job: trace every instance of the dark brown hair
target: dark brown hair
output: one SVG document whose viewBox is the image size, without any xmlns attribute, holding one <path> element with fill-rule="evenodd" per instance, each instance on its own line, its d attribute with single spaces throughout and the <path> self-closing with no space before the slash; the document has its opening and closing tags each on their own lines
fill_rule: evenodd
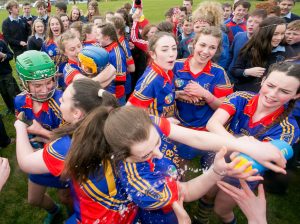
<svg viewBox="0 0 300 224">
<path fill-rule="evenodd" d="M 102 106 L 113 107 L 117 107 L 118 105 L 116 98 L 113 95 L 106 91 L 104 91 L 102 97 L 99 97 L 98 94 L 99 90 L 102 89 L 99 83 L 91 79 L 84 78 L 82 79 L 74 80 L 68 88 L 72 86 L 74 90 L 74 94 L 72 98 L 73 103 L 73 107 L 81 109 L 85 113 L 87 114 L 97 107 Z M 78 124 L 74 125 L 68 124 L 54 130 L 54 135 L 53 139 L 56 139 L 65 135 L 72 135 L 73 132 Z"/>
<path fill-rule="evenodd" d="M 103 130 L 104 124 L 109 112 L 108 107 L 101 107 L 97 107 L 87 115 L 76 130 L 74 131 L 72 139 L 72 144 L 66 158 L 65 165 L 62 177 L 72 177 L 80 183 L 86 181 L 89 176 L 94 174 L 95 177 L 103 178 L 99 175 L 99 170 L 103 167 L 105 174 L 107 163 L 110 159 L 110 149 L 104 137 Z"/>
<path fill-rule="evenodd" d="M 131 155 L 130 151 L 133 144 L 138 143 L 144 141 L 148 139 L 150 134 L 150 128 L 152 124 L 151 120 L 148 114 L 142 109 L 136 107 L 130 106 L 126 106 L 115 109 L 109 113 L 104 126 L 104 134 L 107 142 L 110 146 L 113 156 L 113 160 L 115 168 L 119 162 L 124 160 Z"/>
<path fill-rule="evenodd" d="M 285 24 L 285 19 L 281 18 L 275 16 L 273 17 L 269 17 L 265 19 L 260 23 L 258 31 L 254 32 L 253 36 L 250 39 L 246 44 L 241 50 L 239 54 L 240 56 L 244 57 L 249 55 L 249 58 L 248 58 L 251 62 L 251 66 L 256 67 L 265 67 L 267 63 L 268 58 L 272 51 L 273 47 L 271 43 L 272 38 L 277 26 L 280 25 Z"/>
</svg>

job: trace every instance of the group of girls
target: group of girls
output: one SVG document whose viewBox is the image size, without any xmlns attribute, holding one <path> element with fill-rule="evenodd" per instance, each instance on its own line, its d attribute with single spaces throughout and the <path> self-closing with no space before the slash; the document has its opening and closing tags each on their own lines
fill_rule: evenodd
<svg viewBox="0 0 300 224">
<path fill-rule="evenodd" d="M 117 16 L 110 19 L 110 23 L 102 23 L 96 26 L 86 26 L 83 40 L 73 32 L 65 32 L 60 18 L 54 16 L 49 18 L 49 35 L 41 48 L 49 55 L 59 68 L 65 89 L 63 93 L 55 89 L 56 81 L 54 75 L 44 79 L 25 79 L 26 93 L 16 97 L 16 108 L 18 112 L 24 111 L 26 119 L 19 118 L 15 123 L 17 135 L 17 159 L 22 170 L 31 173 L 29 183 L 29 198 L 33 190 L 39 192 L 38 205 L 49 211 L 49 224 L 60 209 L 46 194 L 43 182 L 34 182 L 33 176 L 47 173 L 65 188 L 71 187 L 74 213 L 66 223 L 133 223 L 139 221 L 143 223 L 182 223 L 190 220 L 181 203 L 198 200 L 208 192 L 215 197 L 215 210 L 224 222 L 234 222 L 235 218 L 232 211 L 236 203 L 226 194 L 227 184 L 219 184 L 222 190 L 216 191 L 214 185 L 226 175 L 225 181 L 238 186 L 236 177 L 253 181 L 262 180 L 261 176 L 253 176 L 257 170 L 243 172 L 252 164 L 248 163 L 237 169 L 238 158 L 227 164 L 224 159 L 227 150 L 245 153 L 273 171 L 284 173 L 285 160 L 279 151 L 267 141 L 277 139 L 283 140 L 292 145 L 299 136 L 299 129 L 295 120 L 290 114 L 291 108 L 300 95 L 300 65 L 292 62 L 275 63 L 268 71 L 261 84 L 258 94 L 246 92 L 233 92 L 233 88 L 224 69 L 219 65 L 213 62 L 215 55 L 221 52 L 221 44 L 225 34 L 220 29 L 220 24 L 213 19 L 198 30 L 193 41 L 193 52 L 188 58 L 177 60 L 177 41 L 171 33 L 163 32 L 156 32 L 154 26 L 145 27 L 143 33 L 144 40 L 138 39 L 138 22 L 143 14 L 140 8 L 133 15 L 131 39 L 134 46 L 149 54 L 149 64 L 135 86 L 126 104 L 126 96 L 130 91 L 126 82 L 135 69 L 125 31 L 125 20 Z M 92 74 L 81 64 L 79 55 L 87 33 L 92 35 L 88 42 L 100 50 L 99 45 L 107 51 L 109 64 L 104 70 L 98 70 Z M 274 24 L 262 25 L 258 33 L 268 31 L 271 44 L 268 49 L 276 48 L 282 39 L 283 22 L 273 18 Z M 202 155 L 201 165 L 208 169 L 202 175 L 187 181 L 181 168 L 197 155 Z M 41 150 L 35 151 L 31 144 L 37 138 L 46 143 Z M 22 63 L 22 57 L 35 61 L 34 56 L 27 52 L 16 60 Z M 70 204 L 69 193 L 65 190 L 62 202 Z M 282 59 L 271 61 L 260 61 L 264 67 Z M 43 113 L 48 113 L 50 121 L 42 120 Z M 21 77 L 23 73 L 22 66 L 18 66 L 17 71 Z M 257 139 L 235 137 L 241 135 L 253 136 Z M 203 206 L 209 205 L 210 201 L 200 199 Z M 250 56 L 256 59 L 255 47 Z M 205 22 L 204 18 L 198 19 L 196 24 Z M 29 139 L 28 133 L 36 137 L 33 141 Z M 250 186 L 253 190 L 257 185 L 256 181 Z M 256 40 L 254 36 L 245 47 Z M 63 120 L 66 124 L 60 126 Z M 20 99 L 23 103 L 18 106 Z"/>
</svg>

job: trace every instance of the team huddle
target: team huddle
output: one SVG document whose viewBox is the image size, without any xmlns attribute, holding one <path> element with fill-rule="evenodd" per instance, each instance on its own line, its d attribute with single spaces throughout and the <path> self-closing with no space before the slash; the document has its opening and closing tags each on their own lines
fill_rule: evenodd
<svg viewBox="0 0 300 224">
<path fill-rule="evenodd" d="M 98 2 L 89 1 L 87 17 L 74 5 L 68 17 L 65 3 L 57 3 L 56 8 L 61 12 L 56 15 L 47 15 L 47 5 L 43 0 L 35 3 L 39 17 L 19 17 L 18 2 L 9 1 L 6 7 L 10 16 L 2 22 L 4 41 L 0 41 L 0 52 L 1 66 L 7 77 L 14 82 L 14 93 L 8 93 L 5 102 L 9 110 L 14 110 L 16 115 L 16 157 L 21 170 L 28 174 L 28 204 L 45 209 L 48 213 L 43 223 L 54 223 L 56 217 L 61 214 L 62 204 L 67 207 L 68 214 L 65 223 L 209 223 L 209 217 L 213 210 L 223 223 L 238 223 L 233 211 L 237 204 L 247 217 L 249 223 L 266 223 L 266 200 L 261 182 L 265 177 L 275 186 L 284 176 L 287 159 L 293 156 L 297 159 L 300 115 L 298 100 L 300 96 L 300 17 L 290 12 L 295 2 L 291 0 L 282 0 L 260 4 L 250 13 L 251 4 L 244 0 L 236 1 L 232 8 L 231 4 L 204 1 L 192 12 L 192 0 L 183 0 L 183 7 L 173 7 L 165 13 L 166 20 L 157 25 L 151 24 L 143 13 L 143 6 L 141 0 L 136 0 L 115 12 L 107 12 L 105 17 L 100 16 Z M 15 55 L 16 71 L 24 92 L 20 93 L 9 62 Z M 190 217 L 191 212 L 182 204 L 198 200 L 197 217 Z M 60 203 L 56 202 L 46 193 L 47 187 L 56 188 Z M 196 164 L 200 171 L 191 177 L 187 171 Z M 25 30 L 12 33 L 18 26 Z M 6 163 L 9 169 L 7 161 L 1 157 L 1 164 Z M 246 194 L 250 200 L 240 200 Z M 26 3 L 22 6 L 27 8 L 32 6 Z M 258 197 L 253 193 L 258 188 Z"/>
</svg>

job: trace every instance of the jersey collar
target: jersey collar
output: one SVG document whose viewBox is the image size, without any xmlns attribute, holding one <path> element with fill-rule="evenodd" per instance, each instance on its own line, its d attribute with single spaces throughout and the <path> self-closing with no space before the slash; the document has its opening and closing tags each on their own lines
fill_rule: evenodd
<svg viewBox="0 0 300 224">
<path fill-rule="evenodd" d="M 78 62 L 70 59 L 68 59 L 68 63 L 71 64 L 73 64 L 79 66 Z"/>
<path fill-rule="evenodd" d="M 95 40 L 83 41 L 84 44 L 97 44 L 97 40 L 93 39 Z"/>
<path fill-rule="evenodd" d="M 266 116 L 260 120 L 254 123 L 253 124 L 252 118 L 257 108 L 258 103 L 259 95 L 256 95 L 248 102 L 244 109 L 244 114 L 248 115 L 250 118 L 249 123 L 249 127 L 252 128 L 260 124 L 266 127 L 267 126 L 271 124 L 284 110 L 284 106 L 282 106 L 275 111 L 270 114 Z"/>
<path fill-rule="evenodd" d="M 171 84 L 173 79 L 173 75 L 174 77 L 172 70 L 170 70 L 167 72 L 166 72 L 158 65 L 154 62 L 151 63 L 151 68 L 157 73 L 164 78 L 164 83 L 169 82 Z"/>
<path fill-rule="evenodd" d="M 190 66 L 190 61 L 193 56 L 194 55 L 192 55 L 188 57 L 184 63 L 183 70 L 190 73 L 193 78 L 195 78 L 199 77 L 202 73 L 210 73 L 211 67 L 212 67 L 212 63 L 210 59 L 208 62 L 203 69 L 203 70 L 195 74 L 191 71 Z"/>
<path fill-rule="evenodd" d="M 118 43 L 116 42 L 112 42 L 112 43 L 104 47 L 108 53 L 109 52 L 113 50 L 112 49 L 118 46 Z"/>
<path fill-rule="evenodd" d="M 40 116 L 42 112 L 48 113 L 49 109 L 48 100 L 44 102 L 43 101 L 42 106 L 39 112 L 37 113 L 35 113 L 33 112 L 36 117 L 39 117 Z M 33 102 L 32 98 L 28 95 L 26 95 L 24 108 L 33 109 Z"/>
<path fill-rule="evenodd" d="M 118 40 L 119 40 L 120 43 L 124 41 L 125 40 L 125 36 L 123 35 L 121 36 L 120 36 Z"/>
</svg>

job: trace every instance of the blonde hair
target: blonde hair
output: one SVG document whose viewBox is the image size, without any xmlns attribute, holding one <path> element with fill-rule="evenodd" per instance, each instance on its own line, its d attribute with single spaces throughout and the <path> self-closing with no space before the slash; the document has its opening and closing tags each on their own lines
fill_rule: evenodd
<svg viewBox="0 0 300 224">
<path fill-rule="evenodd" d="M 32 35 L 33 37 L 36 33 L 35 27 L 36 23 L 40 22 L 42 25 L 43 23 L 44 29 L 43 35 L 44 34 L 46 33 L 46 29 L 45 25 L 42 20 L 37 18 L 38 19 L 35 19 L 32 25 Z"/>
<path fill-rule="evenodd" d="M 300 29 L 300 20 L 296 20 L 291 22 L 287 25 L 287 30 L 299 31 Z"/>
<path fill-rule="evenodd" d="M 193 13 L 192 16 L 193 22 L 195 22 L 199 20 L 204 20 L 210 24 L 212 26 L 221 26 L 223 23 L 223 13 L 222 6 L 219 2 L 211 1 L 205 1 L 201 3 L 200 3 L 197 8 Z"/>
</svg>

